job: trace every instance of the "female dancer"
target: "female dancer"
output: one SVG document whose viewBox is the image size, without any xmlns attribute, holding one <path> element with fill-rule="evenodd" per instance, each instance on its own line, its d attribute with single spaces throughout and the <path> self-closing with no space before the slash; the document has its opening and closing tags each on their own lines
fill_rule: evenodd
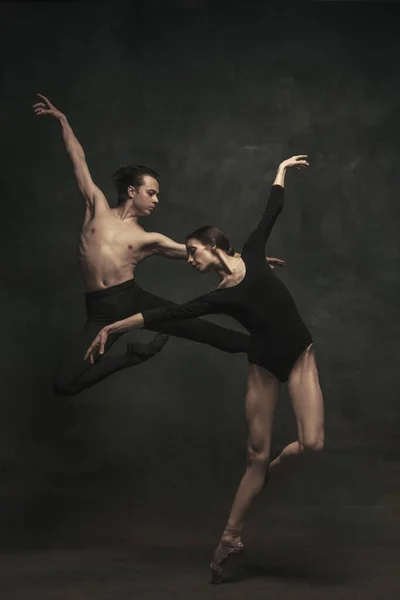
<svg viewBox="0 0 400 600">
<path fill-rule="evenodd" d="M 244 245 L 241 257 L 235 256 L 228 240 L 220 230 L 209 226 L 198 229 L 186 238 L 186 244 L 189 264 L 201 273 L 214 270 L 221 280 L 217 289 L 185 304 L 158 308 L 140 313 L 106 327 L 100 332 L 85 355 L 93 363 L 96 352 L 103 354 L 108 335 L 121 333 L 134 328 L 151 326 L 166 320 L 188 318 L 214 313 L 224 313 L 233 317 L 249 330 L 251 335 L 248 356 L 248 383 L 245 408 L 248 431 L 248 457 L 246 469 L 236 494 L 228 521 L 214 555 L 211 568 L 214 583 L 222 583 L 222 565 L 229 556 L 243 552 L 241 536 L 245 516 L 253 500 L 262 490 L 268 475 L 272 475 L 305 451 L 322 450 L 324 438 L 324 418 L 323 399 L 310 334 L 298 312 L 292 296 L 265 261 L 264 247 L 283 205 L 285 173 L 289 167 L 308 167 L 307 155 L 299 155 L 284 161 L 279 166 L 264 215 Z M 281 382 L 286 382 L 298 425 L 298 441 L 289 444 L 275 460 L 269 464 L 269 457 L 273 418 Z"/>
</svg>

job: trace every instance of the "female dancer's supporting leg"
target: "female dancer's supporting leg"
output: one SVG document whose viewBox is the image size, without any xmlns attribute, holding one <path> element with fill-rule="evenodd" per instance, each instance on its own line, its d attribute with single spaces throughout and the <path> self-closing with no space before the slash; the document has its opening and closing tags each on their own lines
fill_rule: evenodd
<svg viewBox="0 0 400 600">
<path fill-rule="evenodd" d="M 211 567 L 213 583 L 222 583 L 222 565 L 230 555 L 240 553 L 243 549 L 241 534 L 246 514 L 253 500 L 261 491 L 265 484 L 269 460 L 273 420 L 279 393 L 280 384 L 276 378 L 263 368 L 249 364 L 248 373 L 248 383 L 245 404 L 245 413 L 248 432 L 247 457 L 247 466 L 236 494 L 227 524 L 215 552 Z"/>
<path fill-rule="evenodd" d="M 304 453 L 322 450 L 324 438 L 323 415 L 323 402 L 314 355 L 311 346 L 305 350 L 292 369 L 289 379 L 289 392 L 297 420 L 299 440 L 288 445 L 274 461 L 268 465 L 273 421 L 275 409 L 279 393 L 279 382 L 263 368 L 249 364 L 248 389 L 246 397 L 246 419 L 249 433 L 247 466 L 234 500 L 227 524 L 215 552 L 211 565 L 212 579 L 214 583 L 222 583 L 222 566 L 229 556 L 242 552 L 241 534 L 245 518 L 253 500 L 260 493 L 269 477 L 293 464 L 294 460 Z"/>
</svg>

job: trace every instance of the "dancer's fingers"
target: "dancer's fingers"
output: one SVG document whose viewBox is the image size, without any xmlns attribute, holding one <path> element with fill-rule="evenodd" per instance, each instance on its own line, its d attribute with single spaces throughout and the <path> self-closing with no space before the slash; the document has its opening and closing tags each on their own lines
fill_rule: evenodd
<svg viewBox="0 0 400 600">
<path fill-rule="evenodd" d="M 49 100 L 48 99 L 48 98 L 43 95 L 39 93 L 37 93 L 38 96 L 43 99 L 48 106 L 51 107 L 53 106 Z"/>
<path fill-rule="evenodd" d="M 103 331 L 100 335 L 100 347 L 99 354 L 104 354 L 105 345 L 107 340 L 107 333 Z"/>
<path fill-rule="evenodd" d="M 93 353 L 94 349 L 97 344 L 97 337 L 92 343 L 88 349 L 84 357 L 84 360 L 87 360 L 88 358 L 92 359 L 93 357 Z"/>
</svg>

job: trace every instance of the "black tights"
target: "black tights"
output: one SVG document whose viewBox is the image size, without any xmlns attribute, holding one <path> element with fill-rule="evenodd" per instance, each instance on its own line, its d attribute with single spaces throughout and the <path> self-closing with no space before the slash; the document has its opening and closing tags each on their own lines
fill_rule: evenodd
<svg viewBox="0 0 400 600">
<path fill-rule="evenodd" d="M 86 294 L 86 302 L 87 322 L 81 331 L 70 344 L 61 361 L 55 377 L 53 388 L 58 395 L 75 395 L 121 369 L 139 364 L 154 355 L 164 345 L 154 340 L 149 344 L 128 344 L 128 352 L 110 357 L 105 355 L 93 365 L 84 360 L 84 355 L 97 334 L 104 326 L 145 310 L 173 304 L 174 303 L 143 290 L 133 279 L 119 285 Z M 200 319 L 189 319 L 158 326 L 151 330 L 207 344 L 229 353 L 246 353 L 248 349 L 249 335 L 225 328 Z M 105 350 L 105 354 L 120 336 L 114 335 L 109 337 Z"/>
</svg>

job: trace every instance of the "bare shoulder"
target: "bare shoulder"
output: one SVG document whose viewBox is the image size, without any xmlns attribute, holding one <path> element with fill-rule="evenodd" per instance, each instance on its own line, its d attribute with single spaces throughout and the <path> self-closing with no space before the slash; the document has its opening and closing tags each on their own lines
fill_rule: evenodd
<svg viewBox="0 0 400 600">
<path fill-rule="evenodd" d="M 150 250 L 155 248 L 162 242 L 165 237 L 164 235 L 158 232 L 150 232 L 143 230 L 141 236 L 143 247 L 145 247 Z"/>
<path fill-rule="evenodd" d="M 165 237 L 164 235 L 159 232 L 151 231 L 144 231 L 144 233 L 147 243 L 149 243 L 150 244 L 158 241 Z"/>
<path fill-rule="evenodd" d="M 129 235 L 131 242 L 135 249 L 149 251 L 156 242 L 157 238 L 157 234 L 153 234 L 152 232 L 148 232 L 138 223 L 132 223 L 129 228 Z"/>
<path fill-rule="evenodd" d="M 106 216 L 107 214 L 111 214 L 111 209 L 109 205 L 108 201 L 106 197 L 100 188 L 93 184 L 92 194 L 85 196 L 86 200 L 86 207 L 84 221 L 83 225 L 86 225 L 96 217 L 101 216 Z"/>
<path fill-rule="evenodd" d="M 158 235 L 159 234 L 145 231 L 140 225 L 136 224 L 129 228 L 129 236 L 127 240 L 129 250 L 135 254 L 136 259 L 140 261 L 157 253 Z"/>
<path fill-rule="evenodd" d="M 108 201 L 105 195 L 101 189 L 96 185 L 94 187 L 93 195 L 93 199 L 95 206 L 95 210 L 106 210 L 107 212 L 111 211 L 111 209 Z"/>
<path fill-rule="evenodd" d="M 179 243 L 165 235 L 158 232 L 146 232 L 145 245 L 145 250 L 150 254 L 152 254 L 167 258 L 178 259 L 187 259 L 186 244 Z"/>
</svg>

